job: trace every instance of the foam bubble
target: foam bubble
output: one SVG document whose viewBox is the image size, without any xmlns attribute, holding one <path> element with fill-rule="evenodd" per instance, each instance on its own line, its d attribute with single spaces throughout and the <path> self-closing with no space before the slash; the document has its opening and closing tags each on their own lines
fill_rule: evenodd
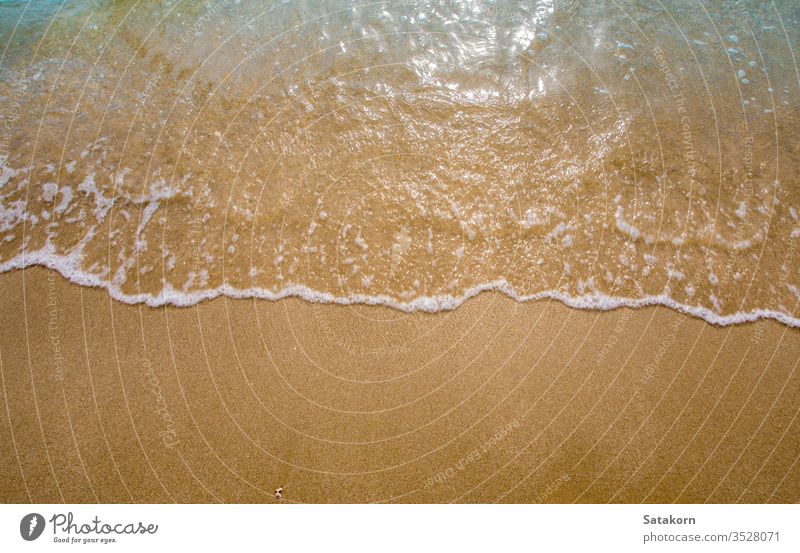
<svg viewBox="0 0 800 553">
<path fill-rule="evenodd" d="M 44 248 L 37 251 L 25 253 L 0 265 L 0 273 L 35 266 L 42 266 L 56 271 L 73 283 L 83 286 L 103 288 L 116 300 L 129 305 L 143 304 L 155 308 L 167 306 L 189 307 L 204 301 L 220 297 L 235 299 L 260 299 L 274 301 L 294 297 L 313 302 L 344 305 L 383 305 L 409 313 L 419 311 L 431 313 L 452 310 L 481 293 L 490 291 L 499 292 L 519 302 L 543 300 L 556 300 L 572 308 L 607 311 L 623 307 L 636 308 L 660 305 L 690 316 L 700 318 L 713 325 L 724 326 L 753 322 L 763 319 L 770 319 L 794 328 L 800 328 L 800 319 L 778 311 L 762 309 L 723 315 L 706 308 L 684 304 L 664 294 L 633 298 L 613 296 L 592 292 L 577 296 L 571 296 L 555 290 L 544 291 L 528 295 L 519 295 L 504 278 L 472 287 L 459 295 L 421 296 L 405 301 L 382 295 L 352 294 L 340 296 L 312 289 L 302 285 L 293 284 L 276 291 L 253 287 L 241 289 L 224 284 L 215 288 L 189 292 L 176 290 L 167 283 L 158 294 L 131 294 L 122 292 L 117 284 L 80 269 L 80 254 L 75 252 L 68 256 L 59 256 Z M 719 300 L 714 296 L 712 303 L 719 307 Z"/>
</svg>

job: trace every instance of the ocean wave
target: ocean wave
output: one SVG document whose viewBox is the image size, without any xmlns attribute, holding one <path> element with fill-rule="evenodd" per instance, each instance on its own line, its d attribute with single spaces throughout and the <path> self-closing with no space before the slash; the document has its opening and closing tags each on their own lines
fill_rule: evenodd
<svg viewBox="0 0 800 553">
<path fill-rule="evenodd" d="M 67 280 L 77 285 L 105 289 L 112 298 L 125 304 L 134 305 L 144 304 L 152 308 L 171 306 L 184 308 L 221 297 L 239 300 L 252 299 L 276 301 L 288 298 L 295 298 L 325 304 L 350 305 L 377 305 L 389 307 L 406 313 L 419 312 L 434 313 L 456 309 L 466 301 L 484 292 L 499 292 L 519 302 L 543 300 L 554 300 L 572 308 L 602 311 L 608 311 L 619 308 L 639 308 L 651 306 L 662 306 L 719 326 L 726 326 L 754 322 L 764 319 L 773 320 L 794 328 L 800 328 L 800 319 L 778 311 L 762 309 L 723 315 L 702 307 L 683 304 L 665 295 L 630 298 L 599 295 L 572 296 L 556 291 L 544 291 L 527 295 L 519 295 L 506 280 L 497 280 L 475 286 L 458 295 L 422 296 L 406 301 L 383 295 L 365 295 L 361 294 L 338 296 L 301 285 L 290 285 L 278 291 L 272 291 L 259 288 L 248 288 L 240 289 L 224 285 L 212 289 L 184 292 L 168 287 L 154 295 L 145 293 L 135 294 L 126 293 L 112 283 L 76 269 L 74 258 L 54 256 L 43 252 L 34 252 L 0 264 L 0 273 L 18 269 L 41 267 L 56 271 Z"/>
</svg>

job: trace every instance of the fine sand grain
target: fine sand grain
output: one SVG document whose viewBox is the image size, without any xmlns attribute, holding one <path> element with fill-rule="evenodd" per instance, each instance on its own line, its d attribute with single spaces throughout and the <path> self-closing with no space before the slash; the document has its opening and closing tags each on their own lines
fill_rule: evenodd
<svg viewBox="0 0 800 553">
<path fill-rule="evenodd" d="M 217 299 L 188 308 L 130 306 L 110 299 L 106 291 L 72 285 L 53 272 L 35 268 L 0 275 L 0 295 L 5 322 L 0 328 L 3 409 L 0 415 L 0 498 L 5 502 L 727 502 L 797 502 L 800 498 L 800 373 L 800 331 L 769 321 L 720 328 L 661 307 L 603 312 L 572 309 L 553 301 L 518 303 L 494 292 L 482 294 L 451 312 L 406 314 L 384 307 L 322 305 L 296 299 L 278 301 Z"/>
</svg>

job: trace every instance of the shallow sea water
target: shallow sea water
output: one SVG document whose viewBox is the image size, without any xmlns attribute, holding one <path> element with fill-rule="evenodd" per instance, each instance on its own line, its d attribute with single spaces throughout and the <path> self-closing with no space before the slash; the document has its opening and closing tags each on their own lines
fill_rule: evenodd
<svg viewBox="0 0 800 553">
<path fill-rule="evenodd" d="M 0 154 L 0 271 L 45 264 L 78 284 L 103 286 L 120 301 L 188 305 L 215 296 L 277 298 L 295 294 L 315 301 L 381 303 L 407 310 L 448 310 L 480 290 L 497 289 L 521 300 L 550 296 L 580 308 L 661 303 L 721 325 L 766 317 L 799 327 L 800 151 L 799 5 L 795 2 L 571 1 L 506 2 L 408 1 L 391 2 L 87 1 L 68 2 L 0 2 L 2 134 Z"/>
</svg>

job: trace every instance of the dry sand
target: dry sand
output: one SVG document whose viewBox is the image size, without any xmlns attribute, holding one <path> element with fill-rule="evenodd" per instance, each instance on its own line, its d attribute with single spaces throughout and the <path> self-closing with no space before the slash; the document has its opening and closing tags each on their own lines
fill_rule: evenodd
<svg viewBox="0 0 800 553">
<path fill-rule="evenodd" d="M 321 305 L 293 299 L 276 302 L 218 299 L 190 308 L 153 309 L 113 302 L 104 290 L 77 287 L 48 270 L 36 268 L 0 275 L 0 292 L 4 322 L 0 331 L 4 409 L 0 413 L 0 498 L 6 502 L 275 502 L 274 489 L 283 487 L 283 502 L 797 502 L 800 498 L 800 372 L 800 331 L 770 321 L 720 328 L 661 307 L 603 312 L 574 310 L 551 300 L 519 304 L 498 294 L 484 293 L 452 312 L 405 314 L 388 308 Z"/>
</svg>

